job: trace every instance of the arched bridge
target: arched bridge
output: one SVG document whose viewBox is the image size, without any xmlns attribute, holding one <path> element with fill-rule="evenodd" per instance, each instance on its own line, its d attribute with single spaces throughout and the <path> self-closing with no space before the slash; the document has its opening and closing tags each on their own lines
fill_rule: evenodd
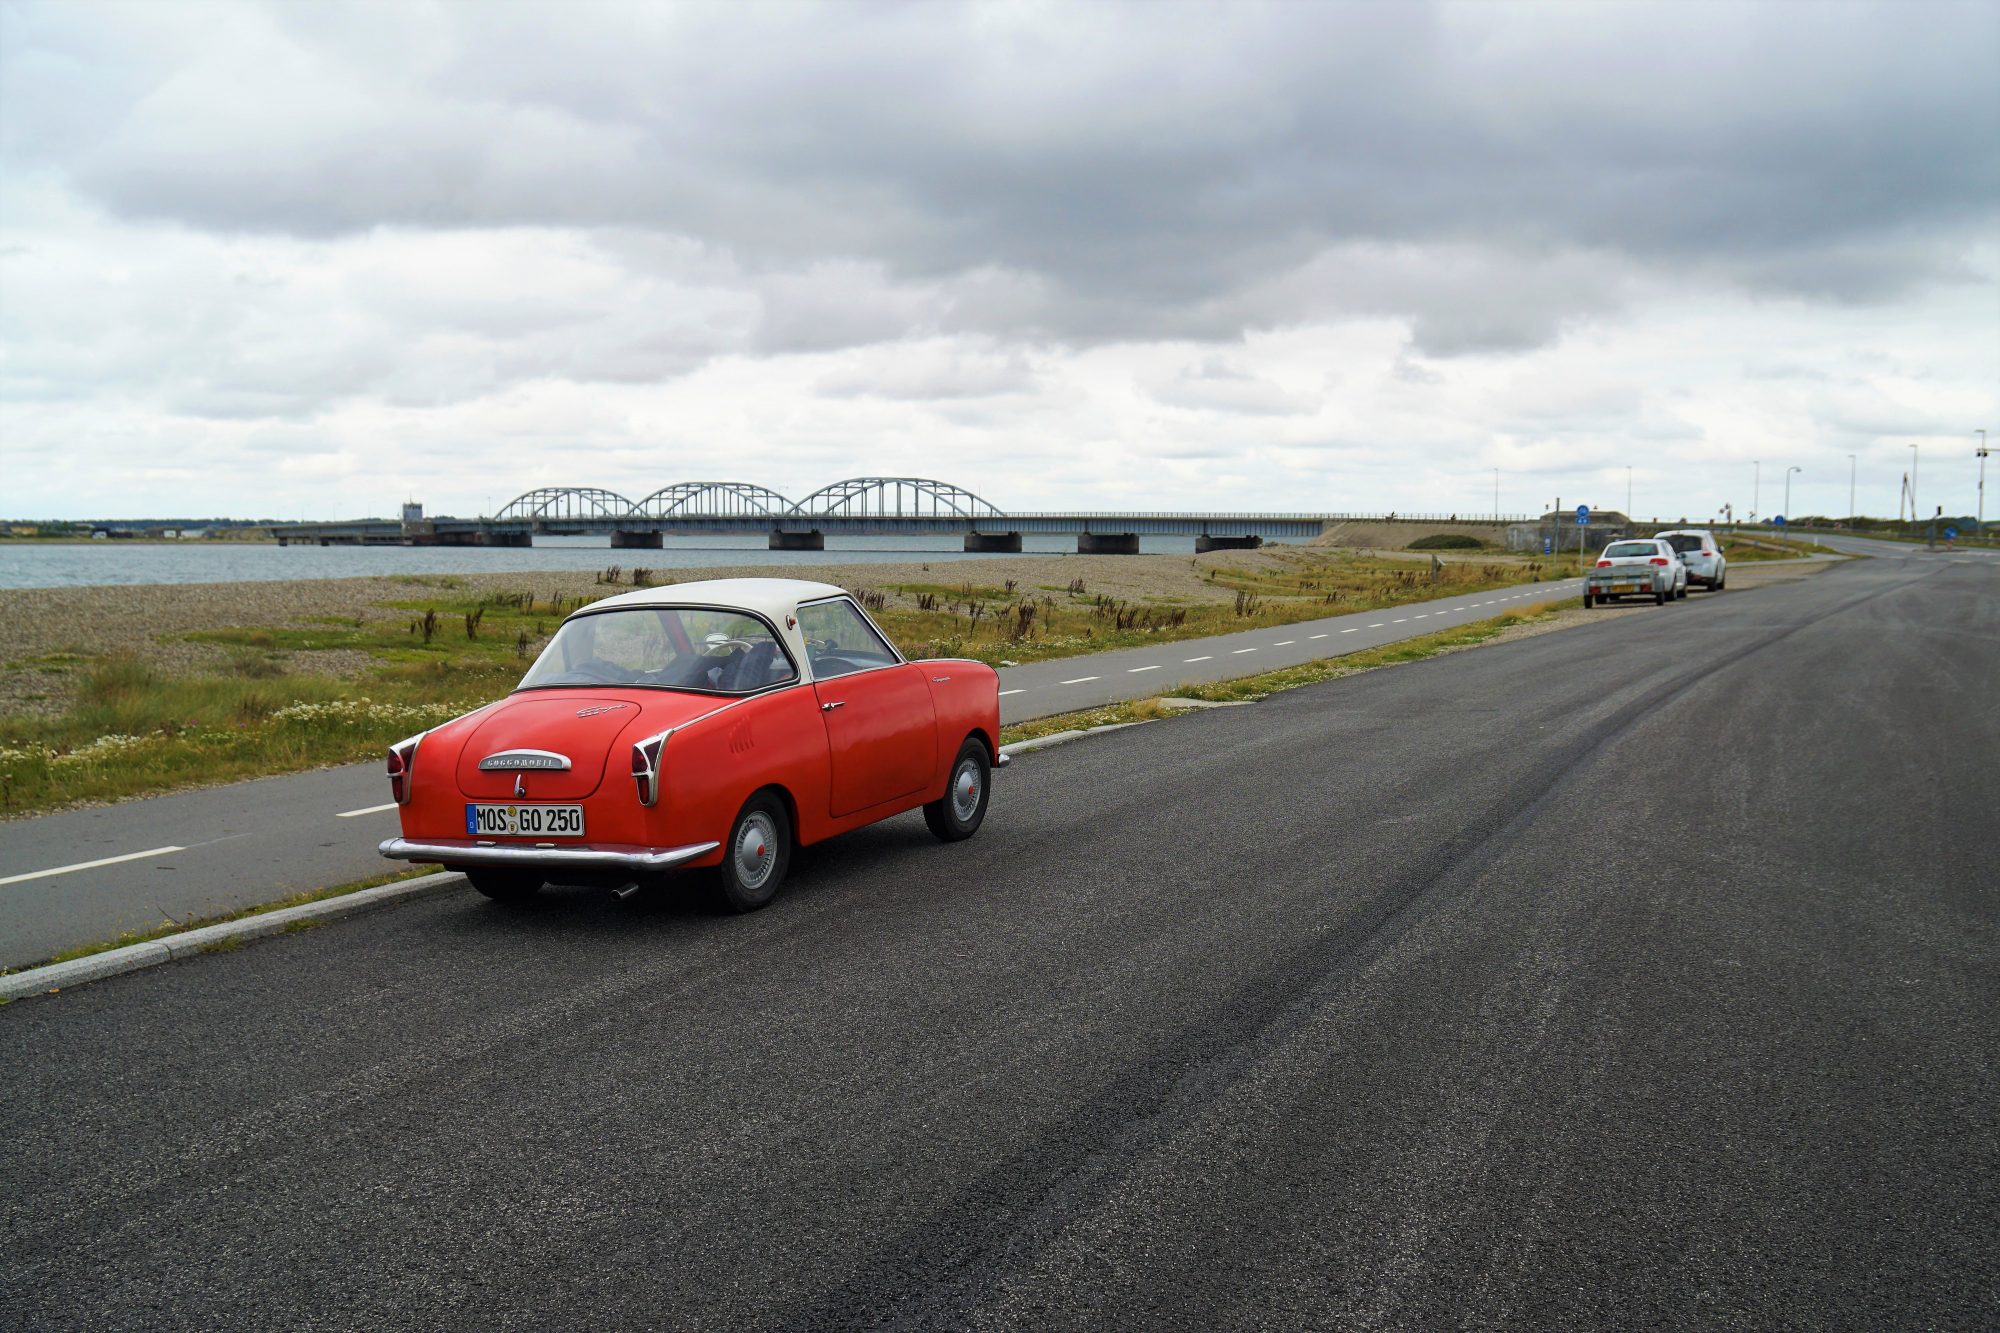
<svg viewBox="0 0 2000 1333">
<path fill-rule="evenodd" d="M 489 517 L 423 519 L 413 506 L 404 520 L 363 520 L 347 523 L 281 525 L 272 532 L 282 542 L 528 546 L 536 536 L 607 534 L 614 548 L 658 549 L 667 535 L 767 533 L 772 549 L 822 550 L 825 536 L 963 534 L 967 551 L 1019 551 L 1023 534 L 1075 534 L 1079 551 L 1136 552 L 1140 536 L 1194 536 L 1198 549 L 1259 544 L 1264 540 L 1307 540 L 1322 533 L 1326 523 L 1364 516 L 1339 514 L 1119 513 L 1009 513 L 964 487 L 930 478 L 865 476 L 839 480 L 794 501 L 768 487 L 745 481 L 687 481 L 665 486 L 636 501 L 608 489 L 586 486 L 544 486 L 518 495 Z"/>
</svg>

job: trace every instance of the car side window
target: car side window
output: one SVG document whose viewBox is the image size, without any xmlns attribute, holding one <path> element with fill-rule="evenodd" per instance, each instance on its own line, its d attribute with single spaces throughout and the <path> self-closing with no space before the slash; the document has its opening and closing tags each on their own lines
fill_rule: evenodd
<svg viewBox="0 0 2000 1333">
<path fill-rule="evenodd" d="M 898 663 L 899 658 L 856 607 L 844 598 L 799 606 L 798 616 L 814 678 L 823 680 Z"/>
</svg>

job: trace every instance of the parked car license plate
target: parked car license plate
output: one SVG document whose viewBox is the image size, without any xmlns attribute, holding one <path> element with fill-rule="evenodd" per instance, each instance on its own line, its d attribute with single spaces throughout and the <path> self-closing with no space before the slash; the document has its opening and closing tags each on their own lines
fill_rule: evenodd
<svg viewBox="0 0 2000 1333">
<path fill-rule="evenodd" d="M 465 806 L 467 835 L 472 837 L 489 836 L 582 836 L 584 832 L 583 806 L 579 805 L 469 804 Z"/>
</svg>

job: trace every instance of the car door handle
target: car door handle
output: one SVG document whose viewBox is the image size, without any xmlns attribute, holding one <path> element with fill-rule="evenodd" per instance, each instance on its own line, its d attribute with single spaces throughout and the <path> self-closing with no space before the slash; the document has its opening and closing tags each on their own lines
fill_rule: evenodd
<svg viewBox="0 0 2000 1333">
<path fill-rule="evenodd" d="M 844 701 L 822 702 L 821 707 L 822 712 L 830 712 L 844 706 Z"/>
</svg>

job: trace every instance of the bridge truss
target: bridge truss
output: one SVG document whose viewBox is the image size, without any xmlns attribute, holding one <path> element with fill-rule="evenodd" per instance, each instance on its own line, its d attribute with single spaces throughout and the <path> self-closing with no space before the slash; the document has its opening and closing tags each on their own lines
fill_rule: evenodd
<svg viewBox="0 0 2000 1333">
<path fill-rule="evenodd" d="M 803 517 L 1002 519 L 1006 515 L 995 506 L 962 487 L 929 479 L 901 477 L 858 477 L 836 482 L 805 497 L 793 507 L 792 514 Z"/>
<path fill-rule="evenodd" d="M 635 509 L 630 500 L 616 493 L 593 487 L 546 487 L 527 492 L 511 501 L 495 515 L 495 519 L 540 519 L 565 520 L 625 517 Z"/>
<path fill-rule="evenodd" d="M 683 482 L 662 488 L 632 506 L 631 515 L 637 517 L 718 517 L 741 518 L 764 516 L 780 517 L 794 509 L 792 502 L 779 493 L 751 483 L 724 482 Z"/>
</svg>

